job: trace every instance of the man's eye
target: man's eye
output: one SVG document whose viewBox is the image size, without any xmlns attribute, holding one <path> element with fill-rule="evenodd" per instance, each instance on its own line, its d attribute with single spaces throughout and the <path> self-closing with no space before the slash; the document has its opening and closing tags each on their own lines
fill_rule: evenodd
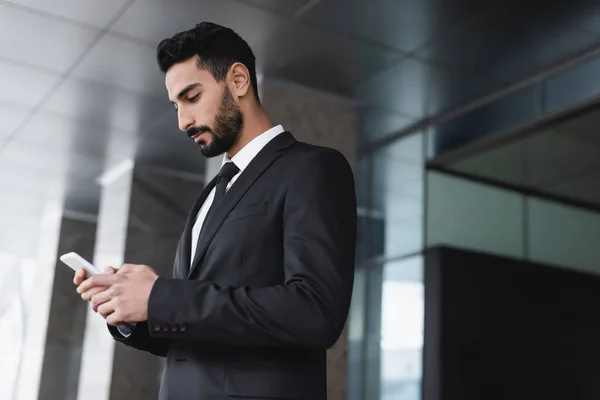
<svg viewBox="0 0 600 400">
<path fill-rule="evenodd" d="M 193 102 L 197 101 L 200 95 L 201 94 L 198 94 L 192 97 L 188 98 L 188 101 L 193 103 Z"/>
</svg>

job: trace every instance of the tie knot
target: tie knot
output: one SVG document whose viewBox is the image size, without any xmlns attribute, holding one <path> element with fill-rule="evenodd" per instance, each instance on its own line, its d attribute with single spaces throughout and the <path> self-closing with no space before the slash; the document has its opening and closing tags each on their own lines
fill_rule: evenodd
<svg viewBox="0 0 600 400">
<path fill-rule="evenodd" d="M 228 162 L 222 166 L 220 172 L 219 170 L 218 177 L 220 178 L 224 178 L 228 181 L 239 172 L 239 168 L 232 162 Z"/>
</svg>

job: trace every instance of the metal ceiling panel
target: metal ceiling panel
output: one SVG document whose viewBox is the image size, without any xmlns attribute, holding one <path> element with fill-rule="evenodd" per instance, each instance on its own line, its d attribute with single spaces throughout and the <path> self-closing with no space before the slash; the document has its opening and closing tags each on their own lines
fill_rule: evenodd
<svg viewBox="0 0 600 400">
<path fill-rule="evenodd" d="M 412 58 L 407 58 L 398 65 L 383 71 L 363 82 L 357 87 L 355 94 L 357 102 L 371 105 L 414 117 L 416 119 L 427 117 L 455 108 L 478 98 L 499 87 L 503 83 L 476 73 L 468 74 L 459 74 L 421 60 Z"/>
<path fill-rule="evenodd" d="M 264 52 L 263 43 L 287 22 L 274 14 L 247 5 L 226 0 L 198 0 L 191 2 L 184 0 L 150 0 L 135 2 L 116 23 L 113 27 L 114 31 L 133 36 L 147 42 L 154 48 L 163 39 L 183 30 L 189 29 L 203 21 L 209 21 L 229 27 L 233 29 L 248 42 L 259 60 Z"/>
<path fill-rule="evenodd" d="M 0 74 L 3 78 L 0 81 L 0 101 L 17 105 L 28 108 L 32 108 L 48 94 L 52 88 L 56 85 L 60 78 L 57 74 L 21 65 L 12 61 L 4 59 L 0 57 Z"/>
<path fill-rule="evenodd" d="M 394 111 L 420 119 L 429 113 L 431 99 L 436 89 L 443 87 L 444 82 L 460 79 L 456 75 L 421 61 L 413 59 L 406 59 L 398 65 L 383 71 L 358 85 L 355 94 L 357 101 L 362 104 L 370 104 L 386 110 Z"/>
<path fill-rule="evenodd" d="M 306 14 L 305 19 L 320 26 L 325 26 L 349 36 L 362 38 L 400 51 L 409 52 L 413 51 L 437 36 L 441 32 L 448 31 L 461 25 L 490 5 L 486 2 L 471 0 L 459 0 L 450 2 L 439 0 L 330 0 L 323 1 Z"/>
<path fill-rule="evenodd" d="M 16 106 L 12 104 L 0 102 L 0 148 L 3 139 L 10 135 L 10 134 L 24 122 L 30 110 L 26 108 L 22 107 Z"/>
<path fill-rule="evenodd" d="M 164 76 L 159 70 L 156 60 L 155 49 L 147 45 L 112 36 L 106 34 L 85 57 L 73 72 L 74 76 L 85 78 L 103 83 L 120 87 L 138 93 L 160 97 L 166 100 L 167 94 L 164 83 Z"/>
<path fill-rule="evenodd" d="M 501 8 L 480 18 L 466 28 L 447 35 L 431 43 L 418 52 L 419 57 L 443 65 L 448 69 L 464 74 L 472 75 L 476 74 L 487 79 L 512 82 L 535 72 L 577 52 L 594 45 L 598 42 L 598 36 L 564 25 L 561 10 L 556 7 L 542 7 L 532 4 L 521 4 L 517 9 L 513 4 Z M 570 3 L 563 3 L 563 8 L 568 8 Z M 511 22 L 508 30 L 507 21 Z"/>
<path fill-rule="evenodd" d="M 522 146 L 517 147 L 499 147 L 495 151 L 483 154 L 477 154 L 467 159 L 456 162 L 453 167 L 459 170 L 470 171 L 477 171 L 478 176 L 494 177 L 501 182 L 509 182 L 520 185 L 525 184 L 525 175 L 523 165 L 524 164 Z"/>
<path fill-rule="evenodd" d="M 595 169 L 573 177 L 567 180 L 563 180 L 556 182 L 548 187 L 549 191 L 563 197 L 586 202 L 590 204 L 600 205 L 600 185 L 597 184 L 600 179 L 600 169 Z"/>
<path fill-rule="evenodd" d="M 55 19 L 42 17 L 37 13 L 27 12 L 20 8 L 13 7 L 0 4 L 0 54 L 5 58 L 62 73 L 68 69 L 79 57 L 85 53 L 98 34 L 98 30 L 68 23 Z"/>
<path fill-rule="evenodd" d="M 600 148 L 590 145 L 587 140 L 582 140 L 576 133 L 559 129 L 541 132 L 523 140 L 519 147 L 519 142 L 515 142 L 513 146 L 517 147 L 516 151 L 520 150 L 523 156 L 525 180 L 526 184 L 541 188 L 562 180 L 568 180 L 582 172 L 592 169 L 600 168 Z"/>
<path fill-rule="evenodd" d="M 351 97 L 356 86 L 362 81 L 380 71 L 398 63 L 403 59 L 401 55 L 362 43 L 353 41 L 345 37 L 295 23 L 290 23 L 286 28 L 281 30 L 276 37 L 268 43 L 264 74 L 271 76 Z"/>
<path fill-rule="evenodd" d="M 586 31 L 592 33 L 600 35 L 600 6 L 596 4 L 588 10 L 588 11 L 573 19 L 571 23 L 572 26 L 577 26 Z"/>
<path fill-rule="evenodd" d="M 529 137 L 514 141 L 465 158 L 452 164 L 452 168 L 476 176 L 497 180 L 516 185 L 522 185 L 541 189 L 559 182 L 568 180 L 582 172 L 592 169 L 600 168 L 599 147 L 589 146 L 589 142 L 578 137 L 577 133 L 569 134 L 559 130 L 539 132 Z"/>
<path fill-rule="evenodd" d="M 130 133 L 117 130 L 108 130 L 104 127 L 54 115 L 38 113 L 22 128 L 17 139 L 20 143 L 29 148 L 41 147 L 50 154 L 63 157 L 72 153 L 102 159 L 108 151 L 110 143 L 116 140 L 119 144 L 119 148 L 125 149 L 131 146 L 130 142 L 135 142 L 134 136 Z"/>
<path fill-rule="evenodd" d="M 234 1 L 247 4 L 247 5 L 273 11 L 291 17 L 297 13 L 310 8 L 314 4 L 318 3 L 322 0 L 234 0 Z"/>
<path fill-rule="evenodd" d="M 104 28 L 109 22 L 126 3 L 130 2 L 130 0 L 112 0 L 108 1 L 86 0 L 8 0 L 7 2 L 16 4 L 56 16 L 65 18 L 102 28 Z"/>
<path fill-rule="evenodd" d="M 416 121 L 415 117 L 410 117 L 405 115 L 371 106 L 359 106 L 357 110 L 357 128 L 359 133 L 357 137 L 358 143 L 360 145 L 374 142 L 394 133 Z"/>
<path fill-rule="evenodd" d="M 165 97 L 164 101 L 156 98 L 132 93 L 119 88 L 94 82 L 72 79 L 68 79 L 56 90 L 44 105 L 42 110 L 51 113 L 56 113 L 62 116 L 100 125 L 106 127 L 125 130 L 131 132 L 144 129 L 155 121 L 159 115 L 172 108 Z"/>
</svg>

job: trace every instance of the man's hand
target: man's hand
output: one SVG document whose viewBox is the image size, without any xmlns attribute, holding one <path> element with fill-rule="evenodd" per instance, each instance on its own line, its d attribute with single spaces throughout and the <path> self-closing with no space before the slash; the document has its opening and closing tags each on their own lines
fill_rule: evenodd
<svg viewBox="0 0 600 400">
<path fill-rule="evenodd" d="M 141 322 L 147 320 L 147 306 L 151 290 L 158 276 L 151 267 L 143 265 L 124 264 L 115 274 L 96 275 L 82 282 L 77 289 L 84 299 L 88 297 L 92 304 L 94 310 L 101 314 L 106 320 L 109 325 L 117 326 L 127 322 Z"/>
<path fill-rule="evenodd" d="M 85 301 L 89 301 L 93 295 L 101 292 L 107 289 L 107 287 L 97 286 L 81 294 L 81 296 Z M 81 269 L 75 273 L 74 277 L 73 282 L 76 286 L 80 286 L 84 282 L 86 278 L 86 271 L 83 269 Z M 111 274 L 115 274 L 118 270 L 110 266 L 105 269 L 104 274 L 110 275 Z"/>
</svg>

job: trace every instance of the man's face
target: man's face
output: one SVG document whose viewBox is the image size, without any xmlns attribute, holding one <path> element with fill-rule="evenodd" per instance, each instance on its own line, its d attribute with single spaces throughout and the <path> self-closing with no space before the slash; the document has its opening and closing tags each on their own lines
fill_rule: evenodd
<svg viewBox="0 0 600 400">
<path fill-rule="evenodd" d="M 199 69 L 195 56 L 185 61 L 174 65 L 166 73 L 165 82 L 170 100 L 177 110 L 178 115 L 179 129 L 187 133 L 201 148 L 202 154 L 206 157 L 213 157 L 222 154 L 230 149 L 238 139 L 243 125 L 243 116 L 228 87 L 225 83 L 219 84 L 208 71 Z"/>
</svg>

